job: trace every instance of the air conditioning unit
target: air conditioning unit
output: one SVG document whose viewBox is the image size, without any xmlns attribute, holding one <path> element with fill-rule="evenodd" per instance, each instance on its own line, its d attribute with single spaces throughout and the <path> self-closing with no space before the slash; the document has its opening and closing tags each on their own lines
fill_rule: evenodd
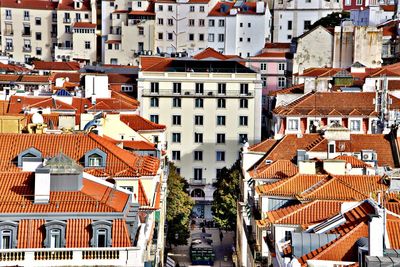
<svg viewBox="0 0 400 267">
<path fill-rule="evenodd" d="M 361 153 L 362 160 L 366 161 L 370 161 L 374 160 L 374 155 L 373 157 L 374 152 L 371 150 L 362 150 Z"/>
</svg>

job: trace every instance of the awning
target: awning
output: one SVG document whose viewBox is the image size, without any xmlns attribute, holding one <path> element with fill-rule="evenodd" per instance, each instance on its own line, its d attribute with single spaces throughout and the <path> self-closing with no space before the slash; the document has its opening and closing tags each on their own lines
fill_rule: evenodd
<svg viewBox="0 0 400 267">
<path fill-rule="evenodd" d="M 166 266 L 167 267 L 175 267 L 176 265 L 175 261 L 169 257 L 167 257 Z"/>
</svg>

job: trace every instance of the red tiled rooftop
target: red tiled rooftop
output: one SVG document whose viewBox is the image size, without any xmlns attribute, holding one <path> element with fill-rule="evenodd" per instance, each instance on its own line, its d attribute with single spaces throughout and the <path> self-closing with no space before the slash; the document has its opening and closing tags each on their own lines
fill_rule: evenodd
<svg viewBox="0 0 400 267">
<path fill-rule="evenodd" d="M 251 178 L 256 179 L 282 179 L 287 178 L 293 176 L 297 174 L 298 170 L 297 166 L 288 160 L 278 160 L 269 164 L 262 161 L 251 168 L 249 172 Z"/>
<path fill-rule="evenodd" d="M 166 126 L 164 125 L 154 123 L 138 115 L 129 115 L 121 114 L 120 117 L 121 121 L 128 125 L 131 128 L 136 131 L 148 131 L 161 130 L 165 130 Z"/>
<path fill-rule="evenodd" d="M 287 53 L 285 52 L 264 52 L 254 56 L 254 58 L 286 58 Z"/>
<path fill-rule="evenodd" d="M 297 84 L 299 85 L 290 86 L 292 87 L 285 88 L 278 90 L 272 91 L 268 94 L 271 96 L 276 96 L 280 94 L 304 94 L 304 84 Z"/>
<path fill-rule="evenodd" d="M 265 43 L 264 49 L 265 48 L 271 49 L 276 48 L 282 48 L 280 49 L 284 48 L 289 49 L 290 47 L 290 43 Z"/>
<path fill-rule="evenodd" d="M 38 61 L 34 61 L 33 63 L 35 71 L 36 70 L 45 70 L 68 71 L 78 71 L 80 68 L 80 66 L 78 62 L 54 62 Z"/>
<path fill-rule="evenodd" d="M 77 22 L 73 24 L 73 27 L 76 28 L 96 28 L 96 24 L 91 23 L 87 22 Z"/>
<path fill-rule="evenodd" d="M 193 58 L 199 60 L 203 59 L 207 59 L 212 58 L 220 60 L 225 60 L 230 59 L 235 57 L 240 58 L 239 56 L 233 55 L 225 55 L 219 52 L 212 48 L 208 47 L 207 48 L 197 54 L 193 56 Z"/>
<path fill-rule="evenodd" d="M 258 152 L 262 152 L 267 153 L 274 145 L 278 143 L 278 140 L 272 139 L 267 139 L 259 143 L 253 145 L 248 148 L 249 151 Z"/>
<path fill-rule="evenodd" d="M 53 10 L 57 7 L 58 3 L 54 1 L 46 0 L 22 0 L 18 1 L 12 0 L 2 0 L 1 2 L 1 6 L 4 7 L 11 8 L 32 9 Z"/>
<path fill-rule="evenodd" d="M 343 160 L 347 163 L 351 164 L 352 168 L 371 168 L 371 165 L 370 165 L 359 159 L 353 156 L 343 155 L 341 155 L 334 158 L 337 160 Z"/>
</svg>

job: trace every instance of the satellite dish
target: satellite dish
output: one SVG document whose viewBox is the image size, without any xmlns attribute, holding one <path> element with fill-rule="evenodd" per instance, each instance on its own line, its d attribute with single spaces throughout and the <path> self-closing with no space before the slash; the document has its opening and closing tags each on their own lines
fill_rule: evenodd
<svg viewBox="0 0 400 267">
<path fill-rule="evenodd" d="M 32 119 L 32 123 L 37 124 L 43 124 L 44 122 L 43 116 L 39 113 L 35 113 L 34 115 L 33 113 Z"/>
<path fill-rule="evenodd" d="M 69 77 L 66 77 L 65 80 L 67 82 L 69 82 Z"/>
</svg>

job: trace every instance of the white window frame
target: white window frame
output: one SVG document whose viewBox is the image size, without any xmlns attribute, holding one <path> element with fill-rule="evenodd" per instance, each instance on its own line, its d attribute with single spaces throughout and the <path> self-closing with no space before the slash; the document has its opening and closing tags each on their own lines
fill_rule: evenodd
<svg viewBox="0 0 400 267">
<path fill-rule="evenodd" d="M 362 119 L 349 119 L 349 130 L 352 132 L 358 132 L 358 133 L 362 132 Z M 359 129 L 356 129 L 353 127 L 355 122 L 358 122 L 359 126 L 358 124 L 359 128 L 358 126 Z"/>
<path fill-rule="evenodd" d="M 300 120 L 297 118 L 287 118 L 287 125 L 286 130 L 292 132 L 298 132 L 299 130 Z M 294 127 L 295 126 L 297 127 Z"/>
</svg>

